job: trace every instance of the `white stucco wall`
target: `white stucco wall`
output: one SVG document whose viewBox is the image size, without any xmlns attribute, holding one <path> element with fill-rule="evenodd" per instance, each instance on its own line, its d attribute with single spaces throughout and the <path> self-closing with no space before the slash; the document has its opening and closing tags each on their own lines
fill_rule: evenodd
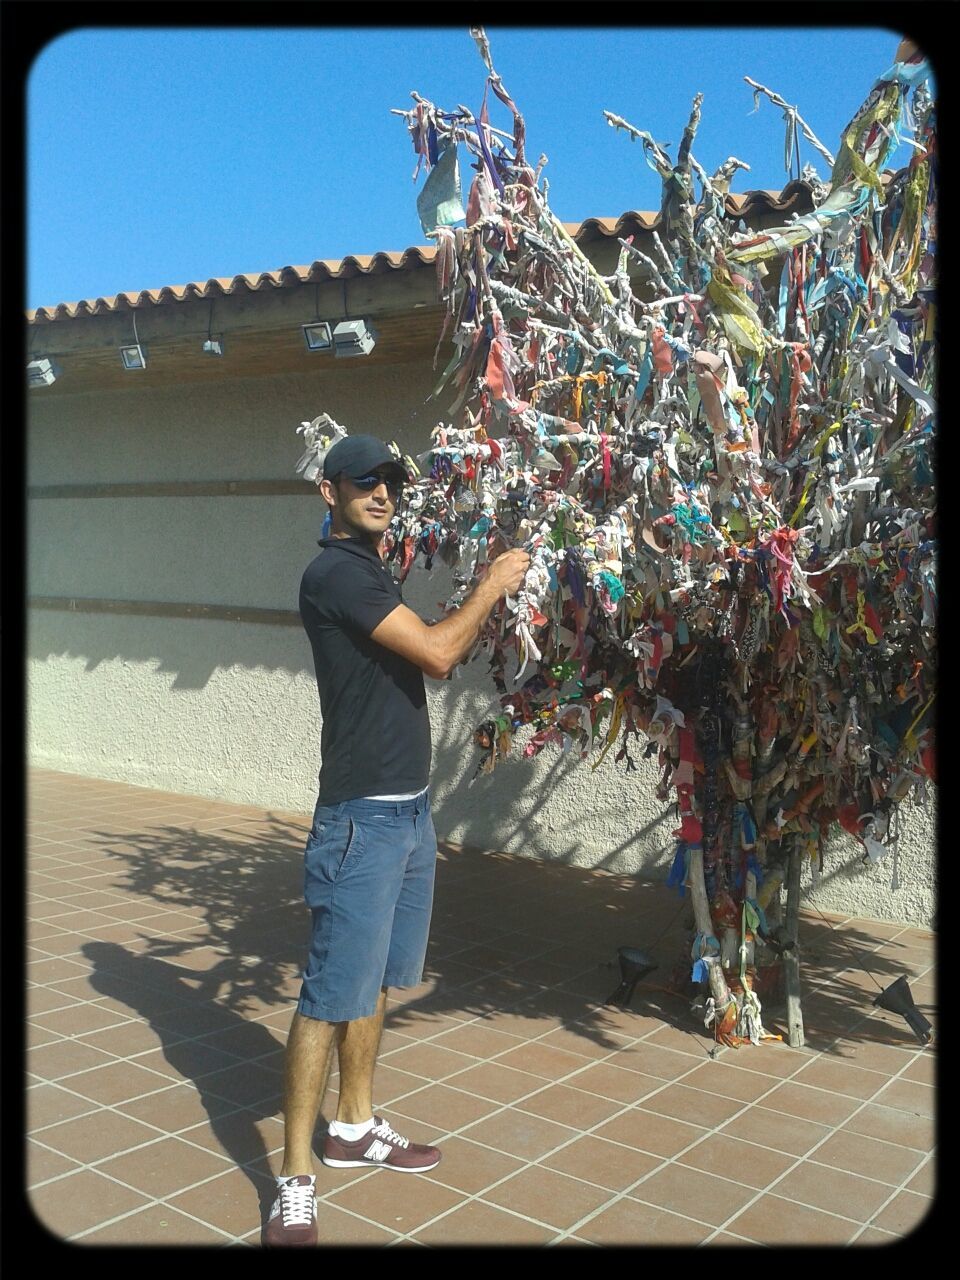
<svg viewBox="0 0 960 1280">
<path fill-rule="evenodd" d="M 31 761 L 44 767 L 286 810 L 311 811 L 318 763 L 319 719 L 310 647 L 299 627 L 34 610 L 28 612 L 28 741 Z M 402 366 L 364 370 L 359 360 L 344 368 L 328 364 L 316 375 L 253 378 L 151 390 L 31 397 L 28 460 L 29 484 L 291 478 L 301 444 L 295 427 L 324 409 L 354 430 L 394 437 L 410 452 L 421 451 L 441 410 L 423 404 L 436 375 Z M 295 609 L 301 572 L 314 553 L 324 507 L 312 485 L 301 496 L 192 498 L 33 499 L 28 505 L 28 594 L 170 601 Z M 439 834 L 472 845 L 617 872 L 666 874 L 673 855 L 673 813 L 654 797 L 655 763 L 638 760 L 638 772 L 626 776 L 610 755 L 597 771 L 549 748 L 533 761 L 517 758 L 471 783 L 478 757 L 471 733 L 496 699 L 482 658 L 447 683 L 428 683 L 435 750 L 434 793 Z M 908 804 L 903 813 L 898 892 L 891 891 L 892 859 L 867 869 L 829 849 L 823 878 L 809 899 L 821 909 L 929 925 L 935 910 L 933 814 Z M 405 597 L 424 616 L 436 616 L 447 593 L 446 571 L 411 573 Z"/>
</svg>

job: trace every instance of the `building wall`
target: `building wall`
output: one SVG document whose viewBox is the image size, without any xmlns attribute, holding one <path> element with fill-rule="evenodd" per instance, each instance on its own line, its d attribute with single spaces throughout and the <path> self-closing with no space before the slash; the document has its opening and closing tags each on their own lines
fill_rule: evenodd
<svg viewBox="0 0 960 1280">
<path fill-rule="evenodd" d="M 310 648 L 299 626 L 202 618 L 136 616 L 34 608 L 28 611 L 28 741 L 31 761 L 44 767 L 285 810 L 312 811 L 318 762 L 319 716 Z M 395 438 L 407 452 L 421 452 L 446 404 L 424 404 L 436 376 L 428 363 L 374 367 L 358 360 L 334 364 L 328 356 L 319 372 L 155 387 L 103 392 L 31 394 L 28 457 L 29 486 L 207 480 L 291 480 L 301 447 L 298 424 L 325 410 L 349 428 Z M 294 611 L 301 572 L 313 555 L 325 507 L 312 485 L 298 494 L 273 496 L 32 498 L 28 505 L 28 595 L 199 604 Z M 673 812 L 654 797 L 656 764 L 643 760 L 629 776 L 609 757 L 598 770 L 549 748 L 533 761 L 514 758 L 477 780 L 472 730 L 495 700 L 482 657 L 445 683 L 427 682 L 435 748 L 434 791 L 439 834 L 463 843 L 613 872 L 666 872 L 673 857 Z M 828 850 L 824 875 L 807 900 L 823 909 L 929 925 L 935 911 L 933 814 L 908 805 L 900 844 L 899 891 L 891 892 L 892 858 L 866 869 Z M 438 616 L 448 592 L 447 570 L 412 572 L 404 595 L 423 617 Z"/>
</svg>

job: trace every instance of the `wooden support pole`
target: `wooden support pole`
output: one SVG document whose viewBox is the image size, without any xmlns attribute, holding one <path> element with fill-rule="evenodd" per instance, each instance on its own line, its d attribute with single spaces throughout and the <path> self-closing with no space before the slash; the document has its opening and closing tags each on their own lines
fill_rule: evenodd
<svg viewBox="0 0 960 1280">
<path fill-rule="evenodd" d="M 791 1047 L 800 1048 L 804 1047 L 804 1036 L 801 1001 L 798 925 L 800 890 L 801 855 L 796 837 L 788 837 L 790 841 L 787 866 L 786 921 L 786 936 L 794 945 L 792 949 L 784 953 L 783 958 L 788 1029 L 788 1042 Z"/>
</svg>

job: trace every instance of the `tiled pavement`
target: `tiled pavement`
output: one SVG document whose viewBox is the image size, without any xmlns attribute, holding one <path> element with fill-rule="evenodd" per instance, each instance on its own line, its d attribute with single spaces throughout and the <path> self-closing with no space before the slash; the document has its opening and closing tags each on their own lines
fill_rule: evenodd
<svg viewBox="0 0 960 1280">
<path fill-rule="evenodd" d="M 680 956 L 688 907 L 659 884 L 502 855 L 443 849 L 427 981 L 391 1003 L 374 1090 L 379 1107 L 402 1133 L 441 1144 L 445 1158 L 430 1175 L 400 1178 L 382 1170 L 329 1170 L 318 1163 L 321 1242 L 365 1245 L 538 1244 L 881 1244 L 908 1235 L 933 1204 L 935 1044 L 922 1050 L 901 1017 L 874 1009 L 875 992 L 906 973 L 918 1007 L 934 1023 L 934 936 L 921 929 L 805 911 L 801 934 L 807 1046 L 798 1051 L 776 1042 L 708 1055 L 712 1045 L 683 1000 L 652 985 Z M 306 818 L 46 771 L 34 771 L 29 789 L 27 1146 L 29 1198 L 42 1223 L 59 1238 L 82 1243 L 256 1245 L 281 1146 L 281 1063 L 308 923 L 299 893 Z M 602 1006 L 617 979 L 609 964 L 625 942 L 652 951 L 662 964 L 624 1012 Z M 764 1008 L 768 1027 L 781 1025 L 772 999 Z M 322 1113 L 332 1116 L 335 1076 Z"/>
</svg>

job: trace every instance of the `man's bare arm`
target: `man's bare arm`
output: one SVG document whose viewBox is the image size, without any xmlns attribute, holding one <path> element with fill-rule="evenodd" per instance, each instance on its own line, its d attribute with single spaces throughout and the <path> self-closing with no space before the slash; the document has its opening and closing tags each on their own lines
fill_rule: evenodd
<svg viewBox="0 0 960 1280">
<path fill-rule="evenodd" d="M 445 679 L 455 665 L 469 654 L 496 602 L 506 594 L 514 594 L 519 588 L 529 564 L 529 554 L 519 549 L 512 549 L 493 561 L 485 576 L 457 610 L 435 625 L 427 626 L 412 610 L 401 604 L 379 623 L 370 635 L 372 640 L 411 661 L 428 675 L 437 679 Z"/>
</svg>

